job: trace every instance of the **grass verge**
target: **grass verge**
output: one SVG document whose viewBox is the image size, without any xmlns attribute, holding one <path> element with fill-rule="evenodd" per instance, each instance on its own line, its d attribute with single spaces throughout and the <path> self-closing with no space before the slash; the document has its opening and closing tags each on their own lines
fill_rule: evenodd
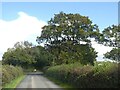
<svg viewBox="0 0 120 90">
<path fill-rule="evenodd" d="M 25 75 L 23 75 L 15 79 L 9 83 L 3 86 L 3 88 L 16 88 L 19 83 L 25 78 Z"/>
<path fill-rule="evenodd" d="M 75 90 L 75 87 L 74 87 L 67 83 L 64 83 L 60 81 L 55 79 L 48 76 L 44 75 L 45 77 L 49 79 L 49 80 L 53 82 L 65 90 Z"/>
</svg>

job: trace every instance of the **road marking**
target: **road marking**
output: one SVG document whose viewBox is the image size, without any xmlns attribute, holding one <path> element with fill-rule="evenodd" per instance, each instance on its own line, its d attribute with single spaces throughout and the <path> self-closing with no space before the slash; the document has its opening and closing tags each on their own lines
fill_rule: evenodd
<svg viewBox="0 0 120 90">
<path fill-rule="evenodd" d="M 31 78 L 31 88 L 34 88 L 34 86 L 33 83 L 34 85 L 33 80 L 33 75 Z"/>
</svg>

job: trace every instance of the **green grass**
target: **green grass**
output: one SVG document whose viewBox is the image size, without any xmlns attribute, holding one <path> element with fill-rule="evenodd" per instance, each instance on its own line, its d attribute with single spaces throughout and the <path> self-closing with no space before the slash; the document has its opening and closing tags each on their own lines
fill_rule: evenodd
<svg viewBox="0 0 120 90">
<path fill-rule="evenodd" d="M 49 79 L 49 80 L 53 82 L 65 90 L 76 90 L 74 89 L 76 88 L 71 85 L 67 83 L 64 83 L 58 80 L 51 77 L 45 75 L 45 77 Z"/>
<path fill-rule="evenodd" d="M 23 75 L 15 79 L 9 83 L 3 86 L 3 88 L 16 88 L 19 83 L 25 78 L 25 75 Z"/>
</svg>

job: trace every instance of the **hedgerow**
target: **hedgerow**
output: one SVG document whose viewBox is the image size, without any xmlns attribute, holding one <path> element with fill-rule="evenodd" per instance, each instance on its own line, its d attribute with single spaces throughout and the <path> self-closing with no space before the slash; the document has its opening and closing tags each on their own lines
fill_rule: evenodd
<svg viewBox="0 0 120 90">
<path fill-rule="evenodd" d="M 72 85 L 77 88 L 117 88 L 118 86 L 118 76 L 120 76 L 120 75 L 118 75 L 120 71 L 118 68 L 118 64 L 116 63 L 107 62 L 103 62 L 99 64 L 97 63 L 96 62 L 95 66 L 87 65 L 82 66 L 81 64 L 62 65 L 51 67 L 47 69 L 46 74 L 47 75 L 50 77 L 54 78 L 63 82 L 68 83 Z"/>
<path fill-rule="evenodd" d="M 2 68 L 2 85 L 4 85 L 11 82 L 13 80 L 23 74 L 23 71 L 21 67 L 17 67 L 16 65 L 16 67 L 9 65 L 3 65 Z"/>
</svg>

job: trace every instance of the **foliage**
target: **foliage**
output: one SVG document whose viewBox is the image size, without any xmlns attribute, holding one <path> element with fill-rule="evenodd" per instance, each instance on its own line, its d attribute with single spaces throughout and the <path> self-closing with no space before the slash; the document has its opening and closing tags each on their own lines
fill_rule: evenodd
<svg viewBox="0 0 120 90">
<path fill-rule="evenodd" d="M 66 63 L 66 64 L 73 63 L 77 62 L 86 65 L 84 64 L 88 64 L 88 63 L 93 65 L 94 64 L 93 61 L 95 61 L 96 56 L 97 58 L 96 54 L 97 54 L 91 46 L 90 48 L 88 44 L 80 44 L 82 45 L 69 46 L 70 48 L 71 49 L 67 50 L 66 49 L 61 51 L 61 52 L 58 57 L 56 61 L 57 61 L 57 64 L 59 61 L 59 64 Z"/>
<path fill-rule="evenodd" d="M 2 68 L 2 84 L 4 85 L 11 82 L 11 81 L 20 76 L 23 75 L 23 71 L 21 67 L 17 67 L 16 65 L 16 67 L 7 65 L 3 65 Z"/>
<path fill-rule="evenodd" d="M 10 48 L 7 50 L 8 51 L 3 54 L 3 61 L 2 59 L 3 64 L 7 64 L 16 66 L 20 66 L 24 68 L 29 68 L 27 67 L 31 66 L 32 63 L 34 63 L 34 57 L 32 57 L 31 52 L 31 43 L 30 43 L 27 41 L 23 42 L 17 42 L 14 46 L 13 48 Z"/>
<path fill-rule="evenodd" d="M 41 69 L 45 66 L 49 66 L 51 65 L 51 61 L 53 56 L 48 52 L 41 46 L 32 46 L 32 44 L 27 41 L 23 42 L 17 42 L 14 46 L 13 48 L 9 48 L 7 51 L 7 52 L 4 53 L 2 62 L 4 63 L 2 64 L 7 64 L 16 66 L 20 66 L 25 70 L 23 71 L 33 70 L 34 68 L 39 69 Z"/>
<path fill-rule="evenodd" d="M 114 48 L 109 52 L 105 53 L 104 56 L 106 58 L 108 58 L 112 60 L 120 61 L 120 48 Z"/>
<path fill-rule="evenodd" d="M 105 55 L 104 53 L 105 58 L 112 59 L 113 60 L 120 61 L 119 57 L 120 59 L 119 55 L 120 56 L 119 52 L 120 52 L 119 48 L 120 46 L 120 25 L 113 25 L 111 26 L 110 26 L 106 28 L 102 31 L 102 33 L 99 37 L 99 38 L 98 42 L 106 46 L 110 46 L 114 47 L 111 51 L 106 53 Z"/>
<path fill-rule="evenodd" d="M 114 25 L 110 26 L 106 28 L 102 31 L 102 33 L 99 37 L 99 41 L 98 39 L 99 43 L 101 43 L 107 46 L 119 47 L 120 43 L 119 44 L 120 40 L 120 28 L 119 30 L 120 26 L 120 25 L 116 26 L 118 25 Z"/>
<path fill-rule="evenodd" d="M 5 84 L 2 88 L 2 90 L 8 90 L 6 89 L 11 88 L 11 90 L 12 90 L 17 87 L 17 86 L 21 81 L 22 80 L 24 79 L 25 75 L 21 75 L 23 76 L 20 76 L 16 78 L 9 83 Z"/>
<path fill-rule="evenodd" d="M 77 60 L 81 62 L 93 63 L 96 57 L 96 53 L 91 46 L 90 40 L 87 38 L 95 37 L 99 34 L 99 30 L 97 25 L 92 24 L 92 22 L 88 17 L 82 16 L 79 14 L 68 14 L 61 12 L 59 14 L 55 14 L 54 18 L 53 19 L 52 17 L 50 21 L 48 21 L 48 25 L 44 26 L 40 37 L 37 37 L 37 42 L 40 43 L 45 43 L 45 47 L 50 53 L 54 55 L 53 65 L 58 64 L 73 62 L 75 62 L 70 60 Z M 83 42 L 85 42 L 86 46 L 90 51 L 86 52 L 84 49 L 85 52 L 83 53 L 88 55 L 90 54 L 92 55 L 87 57 L 89 57 L 89 61 L 88 59 L 85 59 L 87 61 L 84 61 L 83 57 L 85 58 L 85 57 L 81 51 L 78 47 L 83 48 L 82 43 Z M 70 54 L 75 53 L 72 55 Z M 91 57 L 93 58 L 90 58 Z"/>
<path fill-rule="evenodd" d="M 95 66 L 88 65 L 84 65 L 84 66 L 80 64 L 76 63 L 74 64 L 64 65 L 66 64 L 61 65 L 48 68 L 48 71 L 47 69 L 46 74 L 50 77 L 54 78 L 63 82 L 69 83 L 70 84 L 77 88 L 77 87 L 80 88 L 117 88 L 118 86 L 118 77 L 120 73 L 117 73 L 120 72 L 120 70 L 118 71 L 118 64 L 116 63 L 106 62 L 102 62 L 100 63 L 95 63 Z"/>
<path fill-rule="evenodd" d="M 62 43 L 60 42 L 73 41 L 73 44 L 80 43 L 80 41 L 83 41 L 88 42 L 90 41 L 86 38 L 94 36 L 96 34 L 92 34 L 96 32 L 97 33 L 99 32 L 98 27 L 97 25 L 92 24 L 92 22 L 88 17 L 82 16 L 78 14 L 68 14 L 61 12 L 59 13 L 61 14 L 55 14 L 54 18 L 50 18 L 52 19 L 49 21 L 48 20 L 48 25 L 43 27 L 43 29 L 41 37 L 37 37 L 39 38 L 36 40 L 41 41 L 45 40 L 47 45 L 47 43 L 54 45 Z"/>
<path fill-rule="evenodd" d="M 33 64 L 34 68 L 39 69 L 41 69 L 46 66 L 50 66 L 52 61 L 53 57 L 49 52 L 46 51 L 48 50 L 44 50 L 46 49 L 40 46 L 37 46 L 32 48 L 33 52 L 32 56 L 34 57 L 35 63 Z"/>
</svg>

